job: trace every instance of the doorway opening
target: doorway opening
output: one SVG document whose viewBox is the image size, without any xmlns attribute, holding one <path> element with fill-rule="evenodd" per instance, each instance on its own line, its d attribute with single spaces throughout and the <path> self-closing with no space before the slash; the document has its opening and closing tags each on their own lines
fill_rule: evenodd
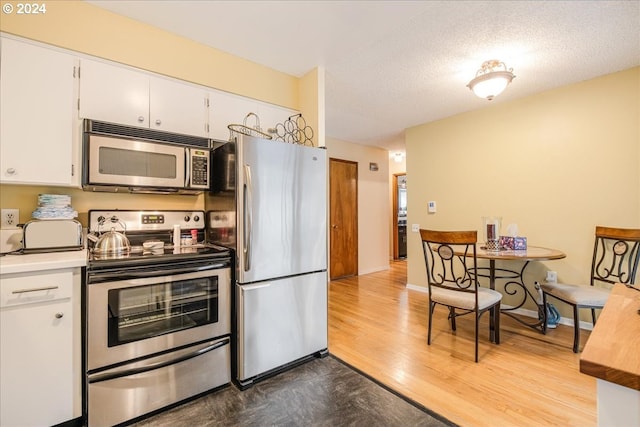
<svg viewBox="0 0 640 427">
<path fill-rule="evenodd" d="M 393 201 L 393 256 L 395 260 L 406 259 L 407 255 L 407 201 L 406 174 L 394 174 L 393 179 L 394 196 Z"/>
</svg>

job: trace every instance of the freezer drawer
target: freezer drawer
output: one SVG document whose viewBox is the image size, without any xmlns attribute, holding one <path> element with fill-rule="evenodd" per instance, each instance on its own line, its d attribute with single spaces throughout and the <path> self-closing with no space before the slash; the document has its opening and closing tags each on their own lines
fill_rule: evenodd
<svg viewBox="0 0 640 427">
<path fill-rule="evenodd" d="M 327 272 L 323 271 L 314 273 L 248 285 L 237 285 L 238 359 L 238 380 L 242 382 L 271 370 L 327 348 Z"/>
<path fill-rule="evenodd" d="M 230 341 L 228 337 L 215 341 L 209 341 L 163 355 L 149 358 L 139 362 L 88 375 L 88 425 L 92 427 L 112 426 L 199 394 L 230 382 Z"/>
</svg>

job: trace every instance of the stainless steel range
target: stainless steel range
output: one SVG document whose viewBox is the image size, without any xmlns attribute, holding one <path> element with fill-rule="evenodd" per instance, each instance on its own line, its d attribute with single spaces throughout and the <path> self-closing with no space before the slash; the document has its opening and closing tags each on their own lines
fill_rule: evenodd
<svg viewBox="0 0 640 427">
<path fill-rule="evenodd" d="M 204 211 L 94 211 L 89 211 L 89 234 L 110 233 L 124 234 L 131 247 L 120 246 L 112 250 L 99 247 L 90 248 L 86 274 L 85 303 L 85 414 L 89 426 L 110 426 L 125 422 L 226 384 L 230 383 L 230 313 L 231 253 L 229 249 L 205 243 Z"/>
</svg>

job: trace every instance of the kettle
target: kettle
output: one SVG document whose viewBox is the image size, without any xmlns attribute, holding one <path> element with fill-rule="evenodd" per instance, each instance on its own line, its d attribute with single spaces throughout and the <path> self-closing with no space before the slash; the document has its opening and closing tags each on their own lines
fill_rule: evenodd
<svg viewBox="0 0 640 427">
<path fill-rule="evenodd" d="M 116 216 L 109 219 L 113 223 L 119 223 L 122 227 L 124 231 L 122 233 L 115 230 L 115 227 L 111 227 L 110 231 L 101 234 L 97 236 L 90 234 L 87 235 L 87 239 L 91 240 L 94 244 L 93 252 L 97 254 L 117 254 L 130 252 L 130 243 L 125 234 L 126 232 L 126 226 L 122 221 L 118 221 Z M 99 223 L 98 232 L 106 220 L 107 219 L 102 219 Z"/>
</svg>

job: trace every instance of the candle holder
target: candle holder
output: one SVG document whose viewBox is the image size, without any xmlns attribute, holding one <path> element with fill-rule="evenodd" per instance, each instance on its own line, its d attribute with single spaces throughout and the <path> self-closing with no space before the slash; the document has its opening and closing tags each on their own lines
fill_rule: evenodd
<svg viewBox="0 0 640 427">
<path fill-rule="evenodd" d="M 484 216 L 486 217 L 482 217 L 483 221 L 483 228 L 485 245 L 487 250 L 492 251 L 500 251 L 500 245 L 499 240 L 502 217 Z"/>
</svg>

